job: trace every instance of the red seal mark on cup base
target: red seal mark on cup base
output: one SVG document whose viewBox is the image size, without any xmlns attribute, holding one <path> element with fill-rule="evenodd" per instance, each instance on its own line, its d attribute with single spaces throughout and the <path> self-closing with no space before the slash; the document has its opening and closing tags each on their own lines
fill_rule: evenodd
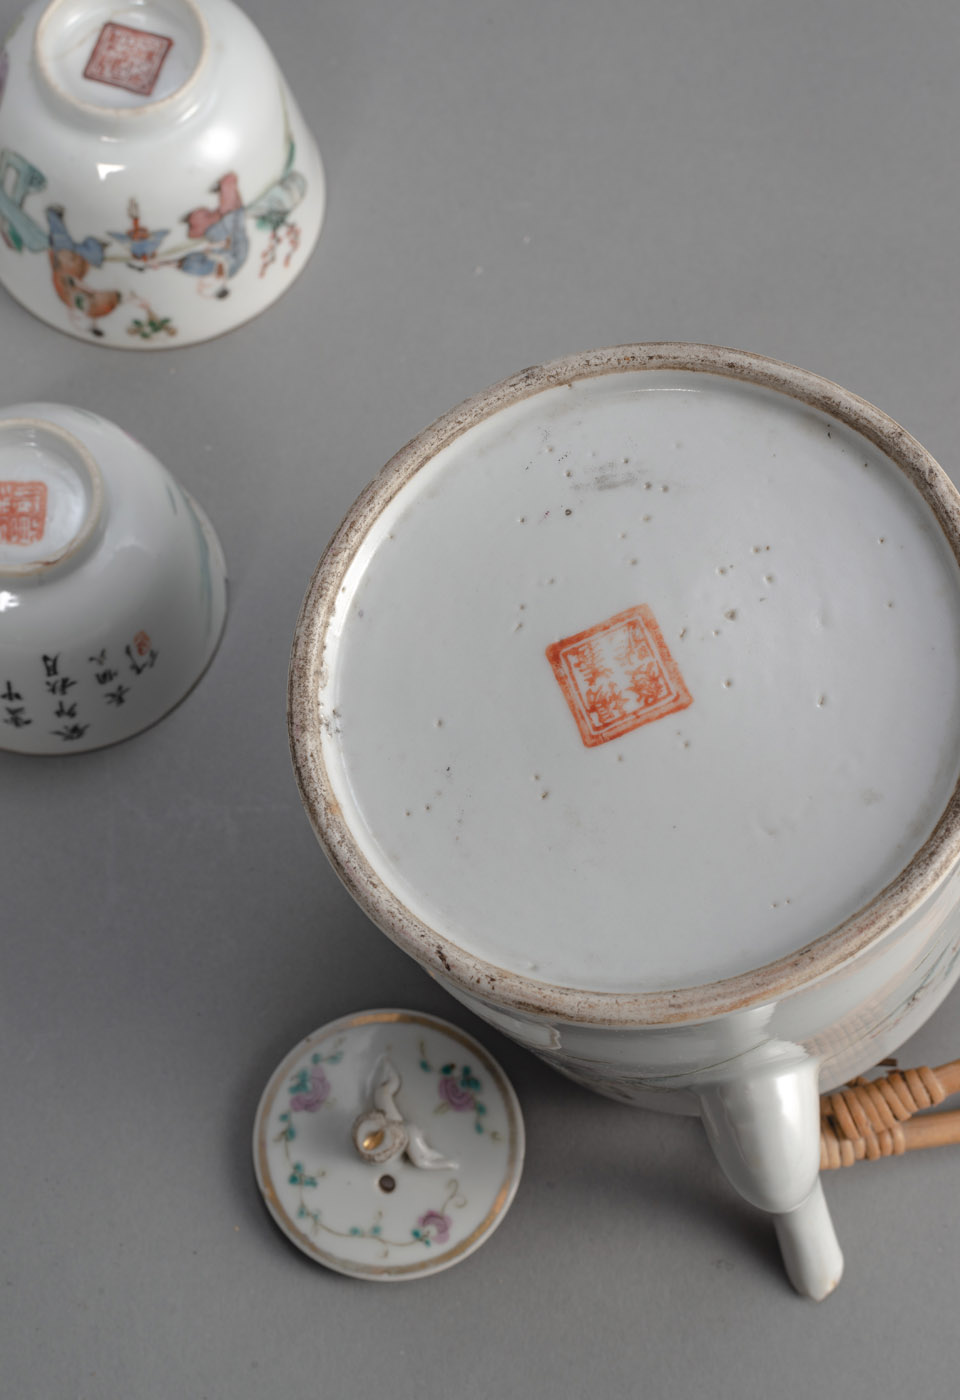
<svg viewBox="0 0 960 1400">
<path fill-rule="evenodd" d="M 575 635 L 548 646 L 546 653 L 586 746 L 593 748 L 641 726 L 688 707 L 693 701 L 650 608 L 642 603 Z"/>
<path fill-rule="evenodd" d="M 107 21 L 103 26 L 83 74 L 86 79 L 122 88 L 142 96 L 150 96 L 173 40 L 164 36 Z"/>
<path fill-rule="evenodd" d="M 43 539 L 47 508 L 47 484 L 40 481 L 0 481 L 0 543 L 25 545 L 37 543 Z"/>
</svg>

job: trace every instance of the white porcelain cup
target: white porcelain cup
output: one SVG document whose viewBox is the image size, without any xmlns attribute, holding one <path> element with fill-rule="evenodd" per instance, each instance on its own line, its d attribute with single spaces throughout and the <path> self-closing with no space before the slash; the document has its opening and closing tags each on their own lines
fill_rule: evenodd
<svg viewBox="0 0 960 1400">
<path fill-rule="evenodd" d="M 628 1103 L 700 1114 L 723 1170 L 743 1197 L 774 1216 L 789 1276 L 801 1292 L 821 1299 L 837 1284 L 843 1263 L 819 1184 L 819 1096 L 886 1057 L 932 1013 L 959 975 L 960 535 L 957 491 L 925 450 L 885 414 L 829 381 L 763 357 L 709 346 L 660 344 L 590 352 L 524 372 L 460 406 L 405 447 L 357 502 L 323 556 L 303 605 L 292 656 L 289 720 L 296 773 L 315 832 L 342 879 L 373 920 L 470 1009 L 581 1083 Z"/>
<path fill-rule="evenodd" d="M 227 614 L 226 570 L 221 546 L 204 512 L 153 455 L 116 425 L 83 409 L 32 402 L 0 410 L 0 748 L 28 754 L 72 754 L 123 741 L 158 721 L 191 690 L 214 656 Z"/>
<path fill-rule="evenodd" d="M 318 237 L 324 210 L 324 177 L 316 146 L 265 41 L 246 15 L 229 0 L 135 0 L 117 5 L 108 0 L 36 0 L 0 48 L 0 282 L 35 316 L 79 338 L 125 349 L 162 349 L 207 340 L 241 324 L 270 306 L 298 277 Z"/>
</svg>

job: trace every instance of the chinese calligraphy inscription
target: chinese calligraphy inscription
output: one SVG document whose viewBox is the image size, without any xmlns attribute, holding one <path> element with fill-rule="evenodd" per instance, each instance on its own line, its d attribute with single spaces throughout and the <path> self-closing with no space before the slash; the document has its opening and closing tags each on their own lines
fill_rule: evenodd
<svg viewBox="0 0 960 1400">
<path fill-rule="evenodd" d="M 31 709 L 51 707 L 48 712 L 59 725 L 46 731 L 66 744 L 77 744 L 91 728 L 91 705 L 99 698 L 105 706 L 115 709 L 133 702 L 136 697 L 135 686 L 147 684 L 141 677 L 156 665 L 159 655 L 148 634 L 141 629 L 121 650 L 119 644 L 104 648 L 87 658 L 87 674 L 83 674 L 77 657 L 71 658 L 60 652 L 41 654 L 34 678 L 0 677 L 0 723 L 18 730 L 35 723 Z M 121 679 L 121 666 L 129 673 L 126 680 Z M 116 664 L 111 666 L 111 654 L 116 655 Z M 75 675 L 65 674 L 66 669 L 75 670 Z"/>
</svg>

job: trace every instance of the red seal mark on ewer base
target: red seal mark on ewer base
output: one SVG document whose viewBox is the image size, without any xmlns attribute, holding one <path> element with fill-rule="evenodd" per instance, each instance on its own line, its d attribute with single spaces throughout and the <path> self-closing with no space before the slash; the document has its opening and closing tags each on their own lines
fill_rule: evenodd
<svg viewBox="0 0 960 1400">
<path fill-rule="evenodd" d="M 83 74 L 86 79 L 125 89 L 141 96 L 151 95 L 173 40 L 164 36 L 108 21 L 103 27 Z"/>
<path fill-rule="evenodd" d="M 640 726 L 686 708 L 693 701 L 649 607 L 641 604 L 618 614 L 608 620 L 547 647 L 546 654 L 578 726 L 584 745 L 591 747 L 610 741 Z"/>
</svg>

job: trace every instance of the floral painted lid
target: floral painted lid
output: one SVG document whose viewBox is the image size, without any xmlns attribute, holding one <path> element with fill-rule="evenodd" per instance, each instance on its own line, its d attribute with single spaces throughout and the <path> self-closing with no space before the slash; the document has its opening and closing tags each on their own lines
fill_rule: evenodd
<svg viewBox="0 0 960 1400">
<path fill-rule="evenodd" d="M 289 1053 L 271 1078 L 258 1107 L 254 1136 L 254 1162 L 258 1184 L 273 1218 L 290 1240 L 307 1255 L 341 1273 L 385 1282 L 423 1276 L 446 1269 L 475 1250 L 501 1222 L 516 1193 L 524 1157 L 524 1129 L 517 1097 L 499 1066 L 473 1038 L 443 1020 L 408 1010 L 375 1010 L 344 1017 L 314 1032 Z"/>
</svg>

